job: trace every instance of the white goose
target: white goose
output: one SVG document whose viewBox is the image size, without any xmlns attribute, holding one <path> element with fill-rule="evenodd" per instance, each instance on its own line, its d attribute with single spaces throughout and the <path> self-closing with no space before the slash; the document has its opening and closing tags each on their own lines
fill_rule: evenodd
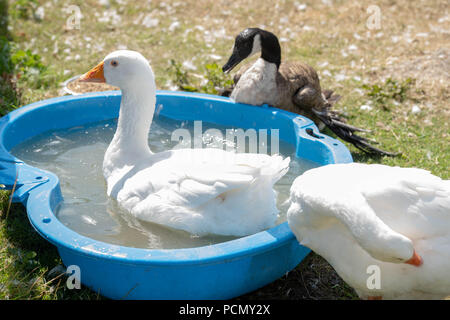
<svg viewBox="0 0 450 320">
<path fill-rule="evenodd" d="M 154 75 L 148 62 L 140 53 L 121 49 L 110 54 L 97 66 L 81 77 L 82 81 L 104 82 L 119 87 L 123 93 L 116 132 L 105 154 L 103 165 L 103 171 L 107 184 L 107 194 L 116 199 L 120 205 L 139 219 L 152 222 L 198 235 L 213 234 L 240 236 L 251 234 L 274 226 L 278 215 L 276 204 L 276 196 L 273 186 L 288 170 L 290 158 L 283 159 L 279 154 L 274 156 L 228 152 L 218 149 L 180 149 L 153 154 L 148 145 L 148 135 L 155 109 L 156 91 Z"/>
<path fill-rule="evenodd" d="M 450 181 L 441 179 L 424 170 L 413 168 L 404 168 L 354 163 L 331 165 L 309 170 L 295 180 L 291 188 L 290 207 L 288 211 L 288 224 L 300 242 L 325 258 L 343 279 L 357 291 L 361 298 L 412 299 L 439 299 L 450 295 Z"/>
</svg>

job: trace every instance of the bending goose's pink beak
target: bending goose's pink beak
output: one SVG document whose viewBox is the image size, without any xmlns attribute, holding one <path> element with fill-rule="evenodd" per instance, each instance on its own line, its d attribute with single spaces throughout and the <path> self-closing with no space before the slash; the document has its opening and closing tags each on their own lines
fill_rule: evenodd
<svg viewBox="0 0 450 320">
<path fill-rule="evenodd" d="M 423 259 L 419 256 L 415 250 L 414 250 L 412 258 L 405 262 L 405 263 L 413 265 L 417 267 L 418 267 L 423 264 Z"/>
<path fill-rule="evenodd" d="M 106 80 L 104 76 L 104 63 L 102 62 L 96 66 L 86 73 L 79 78 L 80 81 L 85 82 L 95 82 L 102 83 L 106 82 Z"/>
</svg>

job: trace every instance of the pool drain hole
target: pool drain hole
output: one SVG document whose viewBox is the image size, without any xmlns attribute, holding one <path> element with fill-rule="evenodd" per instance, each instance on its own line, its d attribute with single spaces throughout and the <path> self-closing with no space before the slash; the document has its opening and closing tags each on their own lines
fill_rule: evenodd
<svg viewBox="0 0 450 320">
<path fill-rule="evenodd" d="M 314 133 L 313 129 L 309 128 L 308 128 L 305 130 L 307 134 L 311 136 L 319 139 L 323 139 L 325 137 L 321 136 L 320 136 L 315 133 Z"/>
</svg>

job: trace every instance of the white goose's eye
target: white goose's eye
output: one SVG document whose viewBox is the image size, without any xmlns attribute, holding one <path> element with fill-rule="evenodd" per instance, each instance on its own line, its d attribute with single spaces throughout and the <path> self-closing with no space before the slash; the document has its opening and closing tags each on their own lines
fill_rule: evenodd
<svg viewBox="0 0 450 320">
<path fill-rule="evenodd" d="M 110 62 L 111 66 L 115 67 L 118 66 L 118 62 L 115 60 L 113 60 Z"/>
</svg>

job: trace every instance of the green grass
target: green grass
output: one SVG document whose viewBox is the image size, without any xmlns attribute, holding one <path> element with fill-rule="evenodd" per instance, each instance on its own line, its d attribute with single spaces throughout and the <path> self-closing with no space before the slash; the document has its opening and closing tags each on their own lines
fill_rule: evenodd
<svg viewBox="0 0 450 320">
<path fill-rule="evenodd" d="M 12 1 L 12 5 L 10 11 L 11 16 L 17 18 L 25 19 L 29 19 L 31 18 L 39 3 L 37 0 L 17 0 L 13 2 Z"/>
<path fill-rule="evenodd" d="M 66 278 L 56 276 L 52 278 L 47 278 L 48 271 L 61 263 L 59 256 L 55 247 L 40 237 L 32 228 L 27 218 L 23 206 L 19 205 L 14 205 L 7 219 L 0 219 L 0 299 L 42 299 L 46 300 L 51 299 L 96 299 L 100 297 L 86 288 L 79 290 L 69 290 L 65 284 Z M 8 193 L 2 192 L 0 195 L 3 213 L 8 199 Z"/>
<path fill-rule="evenodd" d="M 102 7 L 97 1 L 90 0 L 70 2 L 79 6 L 83 15 L 80 30 L 67 29 L 66 20 L 70 14 L 64 11 L 68 4 L 63 1 L 21 0 L 0 1 L 0 115 L 32 102 L 60 95 L 60 83 L 71 76 L 84 73 L 120 45 L 142 52 L 151 62 L 159 89 L 166 89 L 169 83 L 190 86 L 192 90 L 215 93 L 216 87 L 225 85 L 229 79 L 220 75 L 220 67 L 228 58 L 235 35 L 245 27 L 265 25 L 267 29 L 290 40 L 281 43 L 283 60 L 302 60 L 319 70 L 322 87 L 334 90 L 343 97 L 336 107 L 348 116 L 349 124 L 373 130 L 365 136 L 378 140 L 380 148 L 402 154 L 397 157 L 370 157 L 346 143 L 356 161 L 407 167 L 420 167 L 446 179 L 450 178 L 449 88 L 436 82 L 418 81 L 432 76 L 434 72 L 413 76 L 399 72 L 388 72 L 401 63 L 406 64 L 416 56 L 445 47 L 448 41 L 444 33 L 435 32 L 430 29 L 447 9 L 441 0 L 426 1 L 418 5 L 406 0 L 383 0 L 378 2 L 383 14 L 382 29 L 369 32 L 366 27 L 366 8 L 373 3 L 369 0 L 357 2 L 334 1 L 335 7 L 328 7 L 319 1 L 305 0 L 308 9 L 299 11 L 294 8 L 294 1 L 280 1 L 277 10 L 273 10 L 273 2 L 236 0 L 230 3 L 226 11 L 218 1 L 183 1 L 165 8 L 160 1 L 144 2 L 136 1 L 125 7 L 118 1 L 111 0 L 109 8 Z M 25 211 L 21 205 L 14 204 L 6 220 L 9 192 L 0 191 L 0 299 L 97 299 L 99 295 L 84 288 L 80 291 L 67 289 L 63 279 L 46 279 L 47 272 L 62 262 L 55 249 L 36 234 L 29 224 Z M 313 253 L 307 260 L 286 276 L 271 285 L 250 294 L 251 298 L 301 298 L 354 299 L 356 295 L 335 273 L 325 261 Z M 412 25 L 411 33 L 428 32 L 433 35 L 426 39 L 418 38 L 411 42 L 400 41 L 394 44 L 390 41 L 393 36 L 403 36 L 409 29 Z M 105 10 L 116 10 L 122 21 L 117 25 L 99 20 Z M 146 14 L 159 19 L 158 26 L 142 27 L 142 21 Z M 213 35 L 225 28 L 226 38 L 218 37 L 212 40 L 196 26 L 202 26 Z M 44 6 L 45 14 L 43 21 L 34 18 L 34 13 L 38 6 Z M 181 65 L 186 60 L 190 60 L 197 70 L 184 70 Z M 411 108 L 416 103 L 423 110 L 417 114 L 411 114 Z M 335 75 L 345 71 L 346 79 L 337 82 Z M 370 102 L 373 110 L 361 110 L 360 106 Z M 169 26 L 177 19 L 179 27 L 170 32 Z M 285 33 L 287 28 L 297 32 L 291 37 Z M 348 51 L 350 44 L 357 44 L 357 51 Z M 387 64 L 392 56 L 398 59 L 394 64 Z M 210 58 L 211 54 L 222 56 L 219 60 Z M 290 20 L 285 25 L 279 21 L 286 17 Z M 207 80 L 206 84 L 200 83 L 199 75 Z M 355 40 L 355 33 L 364 39 Z M 312 27 L 312 31 L 305 30 L 304 26 Z"/>
<path fill-rule="evenodd" d="M 370 87 L 363 86 L 368 89 L 362 101 L 372 101 L 373 109 L 368 112 L 359 109 L 362 98 L 349 92 L 342 100 L 341 105 L 347 106 L 346 113 L 350 115 L 349 120 L 353 125 L 369 128 L 374 132 L 366 135 L 380 142 L 381 147 L 390 151 L 402 153 L 396 157 L 370 157 L 363 153 L 359 152 L 352 146 L 347 144 L 353 155 L 355 162 L 380 163 L 393 166 L 412 167 L 424 168 L 445 179 L 449 179 L 450 158 L 448 148 L 450 141 L 448 134 L 448 117 L 444 115 L 438 110 L 422 110 L 419 114 L 414 114 L 409 110 L 401 107 L 401 103 L 410 105 L 423 103 L 425 100 L 416 96 L 409 87 L 412 80 L 408 78 L 403 82 L 396 82 L 398 86 L 391 88 L 393 80 L 389 79 L 386 87 L 381 84 Z M 383 92 L 381 99 L 379 92 Z M 397 100 L 397 105 L 392 104 Z"/>
</svg>

